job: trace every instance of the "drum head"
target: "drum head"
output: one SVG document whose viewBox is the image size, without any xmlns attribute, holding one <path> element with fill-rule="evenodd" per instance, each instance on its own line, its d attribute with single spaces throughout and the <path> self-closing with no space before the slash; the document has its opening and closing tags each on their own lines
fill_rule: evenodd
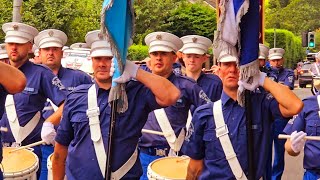
<svg viewBox="0 0 320 180">
<path fill-rule="evenodd" d="M 16 151 L 11 153 L 9 153 L 10 151 L 15 149 L 17 148 L 4 147 L 3 150 L 3 159 L 2 161 L 3 169 L 1 168 L 5 175 L 6 174 L 13 174 L 21 172 L 27 172 L 25 173 L 32 171 L 38 167 L 38 159 L 36 155 L 32 152 L 28 150 L 23 149 L 23 150 Z"/>
<path fill-rule="evenodd" d="M 153 172 L 151 172 L 151 177 L 153 173 L 155 177 L 160 177 L 168 179 L 185 179 L 187 175 L 187 169 L 189 162 L 190 159 L 187 157 L 164 157 L 166 158 L 161 158 L 154 161 L 150 164 L 150 168 Z"/>
</svg>

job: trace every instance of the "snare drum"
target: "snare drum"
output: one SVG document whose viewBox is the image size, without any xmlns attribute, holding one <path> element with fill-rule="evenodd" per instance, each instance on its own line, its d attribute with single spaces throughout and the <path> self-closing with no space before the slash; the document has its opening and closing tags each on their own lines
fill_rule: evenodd
<svg viewBox="0 0 320 180">
<path fill-rule="evenodd" d="M 150 163 L 148 167 L 147 174 L 149 180 L 185 180 L 187 175 L 187 169 L 189 162 L 190 158 L 186 156 L 187 157 L 166 157 L 158 159 Z"/>
<path fill-rule="evenodd" d="M 4 178 L 8 180 L 13 180 L 11 179 L 18 180 L 16 179 L 30 180 L 34 180 L 38 179 L 36 173 L 39 167 L 39 160 L 35 153 L 29 150 L 25 149 L 24 149 L 10 153 L 8 153 L 12 150 L 16 149 L 17 148 L 9 147 L 3 147 L 3 157 L 1 170 L 3 171 Z"/>
<path fill-rule="evenodd" d="M 48 175 L 48 179 L 46 180 L 53 180 L 52 166 L 52 162 L 53 152 L 47 159 L 47 163 Z M 65 175 L 64 180 L 66 180 L 67 179 Z"/>
</svg>

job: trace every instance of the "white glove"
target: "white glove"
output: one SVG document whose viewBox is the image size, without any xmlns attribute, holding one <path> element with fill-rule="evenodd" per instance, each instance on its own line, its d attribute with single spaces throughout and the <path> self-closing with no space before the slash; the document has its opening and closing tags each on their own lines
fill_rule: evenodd
<svg viewBox="0 0 320 180">
<path fill-rule="evenodd" d="M 44 142 L 45 140 L 45 143 L 49 145 L 50 144 L 54 144 L 54 140 L 56 135 L 56 130 L 55 132 L 54 125 L 50 122 L 44 122 L 42 128 L 41 133 L 41 137 Z"/>
<path fill-rule="evenodd" d="M 113 80 L 114 82 L 119 83 L 125 83 L 129 81 L 133 78 L 136 78 L 136 75 L 139 68 L 139 66 L 132 62 L 127 60 L 125 66 L 125 68 L 123 74 L 119 77 Z"/>
<path fill-rule="evenodd" d="M 291 148 L 295 153 L 299 153 L 303 148 L 305 144 L 305 139 L 304 139 L 307 134 L 305 132 L 301 131 L 297 132 L 298 131 L 294 131 L 294 133 L 293 131 L 290 138 L 291 144 Z"/>
<path fill-rule="evenodd" d="M 259 86 L 263 86 L 265 80 L 266 74 L 267 73 L 261 72 L 260 73 L 252 77 L 251 77 L 250 81 L 252 82 L 248 82 L 249 80 L 245 79 L 247 80 L 242 80 L 238 81 L 238 84 L 242 90 L 245 89 L 252 91 L 257 89 Z"/>
</svg>

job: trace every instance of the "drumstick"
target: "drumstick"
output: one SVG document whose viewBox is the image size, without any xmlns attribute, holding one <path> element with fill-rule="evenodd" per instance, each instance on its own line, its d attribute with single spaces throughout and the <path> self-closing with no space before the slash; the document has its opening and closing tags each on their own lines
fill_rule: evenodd
<svg viewBox="0 0 320 180">
<path fill-rule="evenodd" d="M 181 162 L 182 161 L 189 160 L 191 158 L 187 156 L 184 157 L 180 157 L 182 158 L 175 161 L 177 162 Z"/>
<path fill-rule="evenodd" d="M 305 136 L 305 138 L 303 139 L 308 140 L 313 140 L 320 141 L 320 136 Z M 291 136 L 290 135 L 280 134 L 279 134 L 278 138 L 281 139 L 290 139 Z"/>
<path fill-rule="evenodd" d="M 158 135 L 165 136 L 165 134 L 163 132 L 151 130 L 146 129 L 142 129 L 141 133 L 142 131 L 142 133 L 146 133 Z"/>
<path fill-rule="evenodd" d="M 8 128 L 4 127 L 0 127 L 0 131 L 4 132 L 8 132 Z"/>
<path fill-rule="evenodd" d="M 24 146 L 22 146 L 18 148 L 11 151 L 8 152 L 10 153 L 15 152 L 20 150 L 33 147 L 39 145 L 46 143 L 44 142 L 46 141 L 42 140 L 37 142 Z"/>
</svg>

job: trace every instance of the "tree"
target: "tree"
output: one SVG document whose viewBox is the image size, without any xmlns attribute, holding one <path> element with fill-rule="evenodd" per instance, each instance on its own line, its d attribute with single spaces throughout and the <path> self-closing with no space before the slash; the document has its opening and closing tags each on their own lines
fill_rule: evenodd
<svg viewBox="0 0 320 180">
<path fill-rule="evenodd" d="M 134 2 L 134 6 L 136 18 L 135 27 L 135 32 L 134 43 L 138 44 L 142 44 L 145 36 L 150 33 L 154 31 L 161 31 L 161 25 L 165 23 L 166 18 L 167 18 L 170 11 L 178 7 L 180 3 L 184 1 L 185 0 L 140 0 Z"/>
<path fill-rule="evenodd" d="M 170 13 L 166 19 L 165 24 L 162 25 L 161 29 L 166 29 L 167 32 L 170 32 L 180 37 L 193 34 L 204 36 L 212 40 L 214 35 L 214 31 L 216 28 L 216 11 L 207 5 L 202 2 L 198 2 L 194 4 L 188 3 L 183 3 L 177 8 Z"/>
<path fill-rule="evenodd" d="M 287 6 L 282 6 L 281 1 L 282 3 L 285 1 L 275 0 L 270 0 L 268 7 L 266 11 L 266 28 L 277 28 L 286 29 L 293 32 L 296 35 L 300 35 L 301 32 L 311 30 L 315 30 L 320 26 L 320 22 L 318 20 L 320 17 L 320 10 L 319 12 L 320 4 L 318 1 L 310 0 L 293 0 L 287 1 Z"/>
</svg>

